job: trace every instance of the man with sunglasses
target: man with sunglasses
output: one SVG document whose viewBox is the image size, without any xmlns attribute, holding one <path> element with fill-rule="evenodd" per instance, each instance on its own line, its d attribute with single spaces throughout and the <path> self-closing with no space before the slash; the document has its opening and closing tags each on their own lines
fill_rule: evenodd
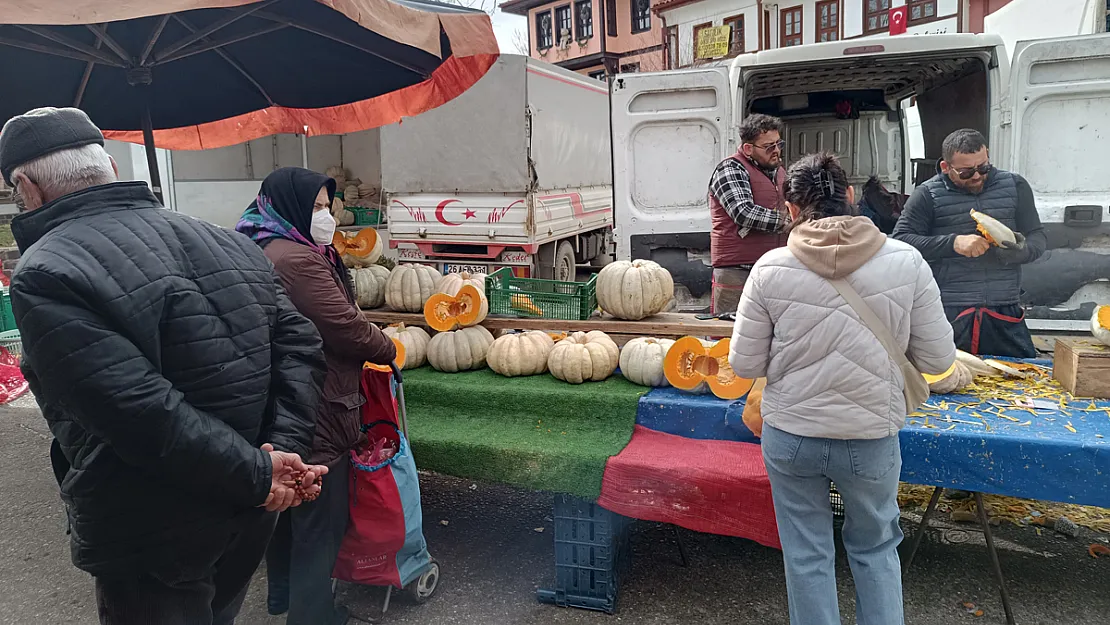
<svg viewBox="0 0 1110 625">
<path fill-rule="evenodd" d="M 1030 358 L 1037 356 L 1021 307 L 1021 265 L 1035 261 L 1045 252 L 1047 242 L 1028 182 L 1020 176 L 994 168 L 990 163 L 987 145 L 982 133 L 971 129 L 961 129 L 950 134 L 944 141 L 937 175 L 917 188 L 905 204 L 892 236 L 918 248 L 932 267 L 958 348 L 977 354 Z M 972 209 L 990 215 L 1014 231 L 1018 244 L 1008 247 L 993 246 L 977 232 L 976 222 L 969 216 Z"/>
<path fill-rule="evenodd" d="M 721 162 L 710 177 L 708 197 L 712 222 L 711 233 L 711 260 L 713 268 L 711 310 L 714 314 L 735 313 L 743 287 L 752 266 L 766 251 L 786 245 L 785 227 L 790 221 L 783 196 L 784 169 L 783 162 L 782 120 L 764 114 L 754 114 L 747 117 L 739 127 L 741 145 L 737 153 Z"/>
</svg>

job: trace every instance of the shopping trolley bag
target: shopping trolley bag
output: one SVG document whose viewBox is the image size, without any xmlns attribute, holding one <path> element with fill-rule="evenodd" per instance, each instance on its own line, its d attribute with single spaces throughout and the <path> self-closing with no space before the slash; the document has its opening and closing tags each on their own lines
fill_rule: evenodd
<svg viewBox="0 0 1110 625">
<path fill-rule="evenodd" d="M 333 573 L 333 578 L 360 584 L 402 588 L 426 571 L 431 562 L 422 531 L 422 516 L 417 469 L 407 440 L 398 426 L 396 401 L 393 396 L 391 373 L 370 369 L 363 369 L 362 386 L 367 401 L 362 410 L 363 429 L 368 441 L 366 448 L 349 452 L 353 469 L 350 487 L 349 523 Z"/>
</svg>

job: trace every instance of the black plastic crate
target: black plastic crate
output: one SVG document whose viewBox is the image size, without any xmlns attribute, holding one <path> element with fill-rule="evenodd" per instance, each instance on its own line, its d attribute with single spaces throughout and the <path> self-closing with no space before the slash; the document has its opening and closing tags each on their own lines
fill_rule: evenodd
<svg viewBox="0 0 1110 625">
<path fill-rule="evenodd" d="M 842 496 L 837 489 L 835 483 L 830 483 L 830 504 L 832 509 L 833 515 L 835 519 L 844 519 L 844 504 Z"/>
<path fill-rule="evenodd" d="M 565 607 L 573 607 L 601 611 L 611 614 L 615 612 L 621 577 L 627 569 L 630 559 L 628 536 L 632 520 L 604 509 L 592 502 L 568 495 L 556 495 L 554 505 L 555 586 L 550 590 L 542 589 L 536 592 L 539 601 Z"/>
</svg>

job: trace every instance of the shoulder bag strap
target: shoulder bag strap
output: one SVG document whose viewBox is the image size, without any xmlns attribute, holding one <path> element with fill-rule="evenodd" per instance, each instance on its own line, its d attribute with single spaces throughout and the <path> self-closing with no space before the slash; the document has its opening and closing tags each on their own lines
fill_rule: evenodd
<svg viewBox="0 0 1110 625">
<path fill-rule="evenodd" d="M 830 279 L 828 280 L 876 337 L 894 361 L 901 367 L 905 365 L 912 365 L 903 351 L 899 347 L 891 332 L 866 303 L 854 288 L 845 279 Z"/>
</svg>

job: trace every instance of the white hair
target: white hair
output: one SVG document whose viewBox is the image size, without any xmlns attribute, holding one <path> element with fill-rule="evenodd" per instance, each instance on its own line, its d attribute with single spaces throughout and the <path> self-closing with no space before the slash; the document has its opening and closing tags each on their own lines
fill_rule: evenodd
<svg viewBox="0 0 1110 625">
<path fill-rule="evenodd" d="M 39 187 L 46 202 L 66 195 L 89 187 L 116 182 L 117 177 L 110 157 L 103 147 L 97 144 L 91 144 L 80 147 L 53 152 L 16 167 L 12 173 L 13 181 L 20 173 L 24 175 Z"/>
</svg>

